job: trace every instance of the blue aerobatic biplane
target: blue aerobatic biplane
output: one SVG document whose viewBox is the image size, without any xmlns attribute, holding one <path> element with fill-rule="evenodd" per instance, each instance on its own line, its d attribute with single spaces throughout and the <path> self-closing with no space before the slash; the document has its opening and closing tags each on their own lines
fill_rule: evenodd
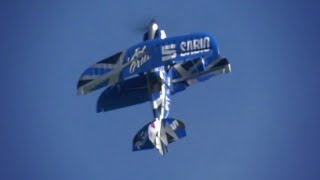
<svg viewBox="0 0 320 180">
<path fill-rule="evenodd" d="M 173 37 L 166 37 L 165 31 L 159 28 L 158 24 L 153 20 L 150 24 L 143 38 L 144 41 L 114 55 L 98 62 L 84 71 L 79 80 L 77 87 L 80 96 L 101 88 L 106 88 L 100 96 L 97 103 L 97 112 L 103 112 L 151 101 L 154 118 L 154 120 L 143 127 L 135 136 L 133 142 L 133 151 L 157 148 L 162 156 L 167 150 L 167 145 L 181 138 L 186 136 L 185 126 L 182 121 L 168 117 L 169 113 L 170 96 L 175 94 L 184 90 L 189 86 L 206 80 L 216 75 L 231 72 L 231 67 L 227 59 L 222 56 L 219 51 L 216 40 L 210 35 L 205 33 L 196 33 Z"/>
</svg>

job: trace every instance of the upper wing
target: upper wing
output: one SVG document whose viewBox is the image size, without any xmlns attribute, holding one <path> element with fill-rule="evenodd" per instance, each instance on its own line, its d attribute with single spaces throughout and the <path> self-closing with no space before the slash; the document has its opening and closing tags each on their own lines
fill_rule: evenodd
<svg viewBox="0 0 320 180">
<path fill-rule="evenodd" d="M 118 77 L 119 74 L 115 70 L 123 60 L 124 52 L 119 52 L 112 56 L 102 60 L 93 65 L 84 71 L 80 77 L 80 78 L 77 85 L 78 93 L 80 95 L 82 95 L 98 89 L 106 86 L 110 84 L 111 81 L 116 81 Z"/>
</svg>

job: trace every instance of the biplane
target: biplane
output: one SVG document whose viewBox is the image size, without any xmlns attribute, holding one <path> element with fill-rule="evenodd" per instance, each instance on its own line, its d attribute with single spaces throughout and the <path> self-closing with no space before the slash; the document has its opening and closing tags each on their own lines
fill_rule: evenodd
<svg viewBox="0 0 320 180">
<path fill-rule="evenodd" d="M 105 88 L 97 102 L 97 112 L 104 112 L 139 104 L 150 101 L 153 113 L 154 120 L 145 125 L 135 136 L 133 140 L 133 151 L 143 150 L 156 148 L 163 156 L 167 151 L 167 145 L 186 136 L 185 124 L 180 120 L 169 117 L 170 103 L 170 96 L 171 96 L 184 90 L 188 87 L 198 82 L 202 82 L 217 75 L 231 72 L 231 67 L 227 59 L 220 54 L 217 43 L 214 37 L 206 33 L 195 33 L 179 36 L 171 37 L 167 37 L 165 31 L 153 20 L 149 25 L 142 42 L 102 60 L 91 66 L 82 73 L 77 86 L 78 94 L 83 95 L 101 88 Z"/>
</svg>

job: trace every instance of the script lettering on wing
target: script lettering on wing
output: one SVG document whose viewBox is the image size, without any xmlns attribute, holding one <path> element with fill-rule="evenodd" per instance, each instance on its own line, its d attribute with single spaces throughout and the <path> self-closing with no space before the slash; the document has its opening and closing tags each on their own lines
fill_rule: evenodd
<svg viewBox="0 0 320 180">
<path fill-rule="evenodd" d="M 144 46 L 144 47 L 140 49 L 140 48 L 135 49 L 134 55 L 130 58 L 129 56 L 127 60 L 131 62 L 129 70 L 130 73 L 132 73 L 137 69 L 139 68 L 144 64 L 150 59 L 150 57 L 147 53 L 146 50 L 146 46 Z"/>
</svg>

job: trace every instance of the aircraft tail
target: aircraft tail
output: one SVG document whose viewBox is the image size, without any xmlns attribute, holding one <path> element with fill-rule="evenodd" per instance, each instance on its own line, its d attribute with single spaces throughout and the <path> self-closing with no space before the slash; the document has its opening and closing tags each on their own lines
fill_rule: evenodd
<svg viewBox="0 0 320 180">
<path fill-rule="evenodd" d="M 185 126 L 183 122 L 179 120 L 171 118 L 166 118 L 161 121 L 157 120 L 151 122 L 144 126 L 135 136 L 133 140 L 133 151 L 137 151 L 150 149 L 157 148 L 162 156 L 166 151 L 167 153 L 167 145 L 173 142 L 186 136 Z"/>
</svg>

